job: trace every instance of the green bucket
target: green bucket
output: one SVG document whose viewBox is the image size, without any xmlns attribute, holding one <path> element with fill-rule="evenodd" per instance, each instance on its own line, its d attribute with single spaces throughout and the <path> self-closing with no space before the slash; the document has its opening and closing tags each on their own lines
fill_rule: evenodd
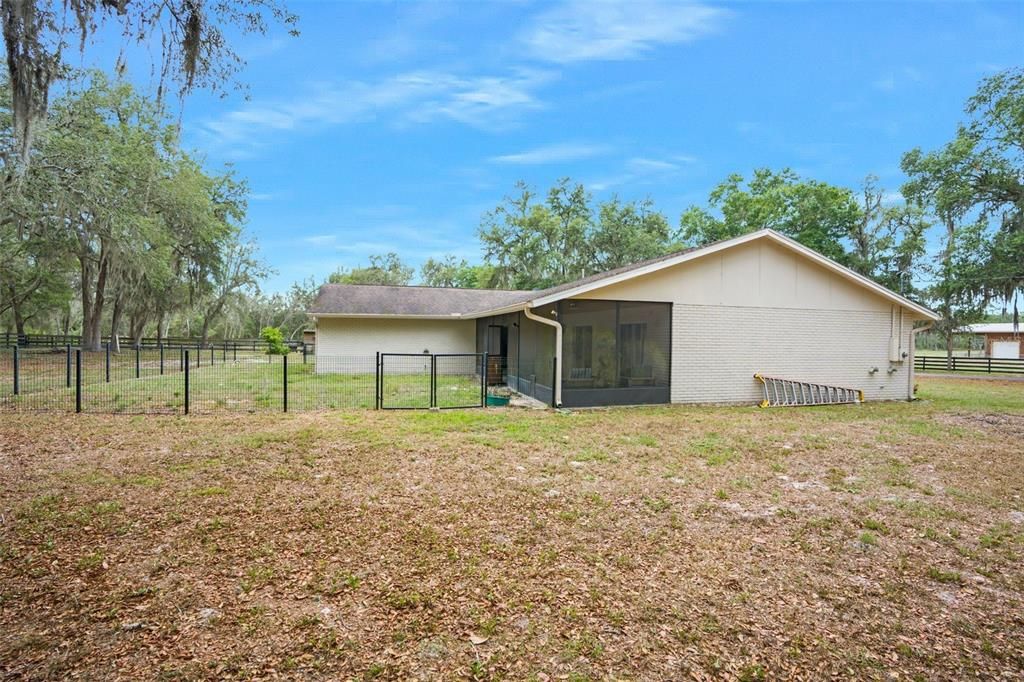
<svg viewBox="0 0 1024 682">
<path fill-rule="evenodd" d="M 507 406 L 511 399 L 507 396 L 487 395 L 486 398 L 486 406 Z"/>
</svg>

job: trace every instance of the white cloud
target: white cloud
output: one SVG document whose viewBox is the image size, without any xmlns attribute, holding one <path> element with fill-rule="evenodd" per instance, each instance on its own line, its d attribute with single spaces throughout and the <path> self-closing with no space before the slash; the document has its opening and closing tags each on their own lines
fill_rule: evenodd
<svg viewBox="0 0 1024 682">
<path fill-rule="evenodd" d="M 591 182 L 587 184 L 588 189 L 595 191 L 604 191 L 619 186 L 634 184 L 648 184 L 667 181 L 679 173 L 683 165 L 697 163 L 696 157 L 681 154 L 670 156 L 665 159 L 634 157 L 625 161 L 623 172 L 617 175 Z"/>
<path fill-rule="evenodd" d="M 416 71 L 398 75 L 373 83 L 351 81 L 339 84 L 322 83 L 314 85 L 309 92 L 273 102 L 252 103 L 201 124 L 201 129 L 209 144 L 261 146 L 275 135 L 319 126 L 344 124 L 390 116 L 395 123 L 405 125 L 447 119 L 482 128 L 500 128 L 511 124 L 520 112 L 542 106 L 534 92 L 551 78 L 550 73 L 524 70 L 501 76 L 465 76 L 433 71 Z"/>
<path fill-rule="evenodd" d="M 728 14 L 726 10 L 698 3 L 685 3 L 657 0 L 623 3 L 594 0 L 570 0 L 538 16 L 531 27 L 522 34 L 521 39 L 532 57 L 545 61 L 564 63 L 594 60 L 620 60 L 637 58 L 657 46 L 689 42 L 715 31 Z"/>
<path fill-rule="evenodd" d="M 323 246 L 332 244 L 336 241 L 337 236 L 333 234 L 323 234 L 321 235 L 314 235 L 305 237 L 301 240 L 306 243 L 318 246 Z"/>
<path fill-rule="evenodd" d="M 629 171 L 636 174 L 645 174 L 669 172 L 677 170 L 679 166 L 675 163 L 663 160 L 644 158 L 633 158 L 628 160 L 626 166 Z"/>
<path fill-rule="evenodd" d="M 424 53 L 452 53 L 457 51 L 456 46 L 433 37 L 437 32 L 434 28 L 438 24 L 446 20 L 459 11 L 459 7 L 456 3 L 438 2 L 423 2 L 419 3 L 400 3 L 394 7 L 394 21 L 383 34 L 367 38 L 365 46 L 359 50 L 361 61 L 368 64 L 394 63 L 404 61 L 409 61 L 420 56 Z"/>
<path fill-rule="evenodd" d="M 433 87 L 437 89 L 407 113 L 407 120 L 417 123 L 425 123 L 441 118 L 447 118 L 480 128 L 503 128 L 509 124 L 513 116 L 524 110 L 541 108 L 542 105 L 533 92 L 553 78 L 551 73 L 524 70 L 509 76 L 495 76 L 464 78 L 443 74 L 433 74 Z"/>
<path fill-rule="evenodd" d="M 566 162 L 595 157 L 608 152 L 609 148 L 604 145 L 564 143 L 557 143 L 538 147 L 521 152 L 491 157 L 490 162 L 501 164 L 526 165 L 537 165 Z"/>
<path fill-rule="evenodd" d="M 340 244 L 335 247 L 335 251 L 343 253 L 353 253 L 361 255 L 368 258 L 369 255 L 382 254 L 398 250 L 392 242 L 386 241 L 371 241 L 359 240 Z"/>
</svg>

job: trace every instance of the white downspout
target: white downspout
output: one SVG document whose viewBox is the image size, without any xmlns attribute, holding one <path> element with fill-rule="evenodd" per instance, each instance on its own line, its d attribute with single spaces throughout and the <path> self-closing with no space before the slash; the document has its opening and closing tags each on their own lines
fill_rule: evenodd
<svg viewBox="0 0 1024 682">
<path fill-rule="evenodd" d="M 523 311 L 526 318 L 555 328 L 556 337 L 555 342 L 555 354 L 557 371 L 555 373 L 553 390 L 555 407 L 561 407 L 562 403 L 562 325 L 557 321 L 536 315 L 531 311 L 529 307 L 524 307 Z"/>
<path fill-rule="evenodd" d="M 930 322 L 923 326 L 916 328 L 912 328 L 911 333 L 911 341 L 908 377 L 908 401 L 912 401 L 914 396 L 913 387 L 915 374 L 916 358 L 916 334 L 930 330 L 934 324 Z"/>
</svg>

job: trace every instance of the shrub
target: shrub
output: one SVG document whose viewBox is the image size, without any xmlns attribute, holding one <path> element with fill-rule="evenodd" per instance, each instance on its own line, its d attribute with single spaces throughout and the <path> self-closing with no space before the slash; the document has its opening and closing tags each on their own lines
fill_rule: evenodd
<svg viewBox="0 0 1024 682">
<path fill-rule="evenodd" d="M 267 353 L 273 355 L 287 355 L 290 349 L 285 345 L 283 335 L 280 329 L 275 327 L 265 327 L 261 332 L 261 338 L 268 344 Z"/>
</svg>

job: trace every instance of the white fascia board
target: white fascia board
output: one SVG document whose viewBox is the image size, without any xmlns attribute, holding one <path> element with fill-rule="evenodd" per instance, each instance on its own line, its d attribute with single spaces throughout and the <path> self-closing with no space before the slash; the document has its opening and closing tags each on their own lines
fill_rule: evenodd
<svg viewBox="0 0 1024 682">
<path fill-rule="evenodd" d="M 461 314 L 441 315 L 421 315 L 399 314 L 383 314 L 377 313 L 365 314 L 343 313 L 311 313 L 316 318 L 344 319 L 348 318 L 355 319 L 399 319 L 422 320 L 459 320 L 466 319 Z"/>
<path fill-rule="evenodd" d="M 525 302 L 508 306 L 471 313 L 455 313 L 448 315 L 424 315 L 368 313 L 364 314 L 348 313 L 308 313 L 313 317 L 314 321 L 318 318 L 347 319 L 397 319 L 420 320 L 470 320 L 520 311 L 530 304 Z"/>
<path fill-rule="evenodd" d="M 521 311 L 527 307 L 532 307 L 532 302 L 523 302 L 503 307 L 492 309 L 462 315 L 463 319 L 475 319 Z"/>
</svg>

